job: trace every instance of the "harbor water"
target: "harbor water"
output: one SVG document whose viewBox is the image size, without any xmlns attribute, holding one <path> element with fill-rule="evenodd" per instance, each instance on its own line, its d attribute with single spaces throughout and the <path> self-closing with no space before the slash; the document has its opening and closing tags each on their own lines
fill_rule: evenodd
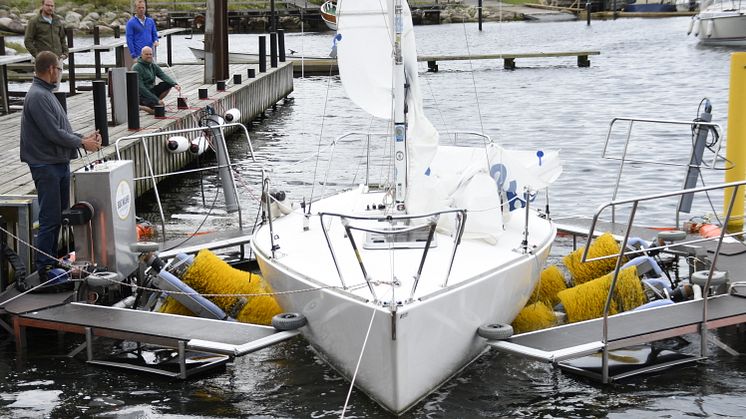
<svg viewBox="0 0 746 419">
<path fill-rule="evenodd" d="M 419 55 L 450 55 L 597 50 L 589 68 L 578 68 L 574 57 L 516 59 L 517 70 L 503 70 L 501 60 L 440 62 L 438 73 L 426 73 L 426 63 L 421 63 L 420 80 L 426 113 L 441 133 L 441 143 L 452 142 L 451 131 L 481 131 L 509 149 L 560 150 L 565 172 L 550 190 L 548 201 L 552 216 L 591 215 L 598 206 L 612 199 L 620 162 L 602 157 L 610 120 L 616 116 L 688 121 L 696 118 L 703 98 L 712 102 L 713 121 L 722 125 L 723 143 L 727 119 L 730 54 L 737 50 L 719 47 L 702 48 L 686 33 L 689 17 L 585 22 L 543 22 L 486 23 L 481 33 L 473 23 L 415 27 Z M 62 356 L 81 342 L 80 337 L 34 332 L 27 359 L 21 362 L 7 333 L 0 336 L 0 417 L 220 418 L 239 417 L 340 417 L 349 385 L 299 337 L 234 361 L 224 370 L 182 382 L 90 366 L 80 360 Z M 434 417 L 741 417 L 745 415 L 746 363 L 713 345 L 706 361 L 658 375 L 635 378 L 612 385 L 601 385 L 565 374 L 549 365 L 490 351 L 404 415 L 411 418 Z M 336 145 L 333 162 L 313 157 L 320 151 L 328 151 L 333 140 L 347 131 L 381 131 L 381 121 L 371 119 L 346 98 L 338 76 L 297 78 L 292 98 L 249 126 L 257 163 L 253 163 L 243 141 L 231 141 L 233 159 L 244 163 L 237 176 L 246 220 L 253 221 L 257 207 L 254 199 L 260 192 L 261 167 L 267 168 L 274 188 L 284 190 L 295 203 L 356 184 L 366 177 L 359 163 L 365 160 L 364 142 L 343 140 Z M 635 163 L 624 166 L 618 198 L 675 190 L 683 186 L 693 136 L 688 126 L 659 128 L 637 124 L 627 151 L 629 159 L 663 161 L 666 165 Z M 170 239 L 196 231 L 214 231 L 238 226 L 235 217 L 211 206 L 220 182 L 187 177 L 167 182 L 165 209 Z M 286 47 L 313 56 L 329 54 L 333 33 L 286 35 Z M 675 201 L 642 206 L 639 216 L 643 225 L 673 226 Z M 381 407 L 354 389 L 344 417 L 388 417 Z M 721 213 L 722 197 L 696 197 L 693 211 L 681 218 Z M 175 62 L 192 60 L 187 46 L 201 47 L 200 36 L 175 38 Z M 731 328 L 717 332 L 719 338 L 738 352 L 746 352 L 743 331 Z M 623 150 L 627 124 L 614 128 L 607 154 L 617 158 Z M 256 35 L 232 35 L 231 51 L 256 52 Z M 686 353 L 698 353 L 699 338 L 693 335 L 674 343 Z M 723 181 L 721 170 L 704 170 L 699 183 L 709 185 Z M 154 202 L 142 198 L 137 210 L 156 223 Z M 557 262 L 570 246 L 566 239 L 553 249 L 552 261 Z M 323 191 L 321 185 L 328 166 L 330 186 Z M 548 203 L 544 195 L 535 199 L 542 208 Z"/>
</svg>

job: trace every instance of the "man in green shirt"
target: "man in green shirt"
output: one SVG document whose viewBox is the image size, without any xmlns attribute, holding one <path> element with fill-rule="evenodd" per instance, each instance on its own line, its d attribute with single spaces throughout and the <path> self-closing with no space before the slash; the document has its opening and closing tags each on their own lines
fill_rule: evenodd
<svg viewBox="0 0 746 419">
<path fill-rule="evenodd" d="M 152 114 L 154 105 L 155 106 L 164 104 L 163 100 L 168 94 L 172 86 L 180 92 L 181 88 L 175 81 L 165 74 L 158 64 L 153 62 L 153 52 L 151 47 L 142 47 L 140 59 L 133 65 L 132 70 L 138 72 L 139 97 L 141 108 L 147 112 Z M 156 85 L 157 79 L 164 80 Z"/>
<path fill-rule="evenodd" d="M 29 53 L 35 58 L 41 51 L 49 51 L 57 55 L 59 59 L 59 67 L 63 67 L 62 62 L 67 58 L 68 52 L 67 42 L 63 20 L 60 16 L 55 14 L 55 4 L 54 0 L 42 0 L 41 7 L 39 14 L 29 19 L 25 33 L 24 44 Z M 57 85 L 59 86 L 62 76 L 61 70 L 58 74 Z"/>
</svg>

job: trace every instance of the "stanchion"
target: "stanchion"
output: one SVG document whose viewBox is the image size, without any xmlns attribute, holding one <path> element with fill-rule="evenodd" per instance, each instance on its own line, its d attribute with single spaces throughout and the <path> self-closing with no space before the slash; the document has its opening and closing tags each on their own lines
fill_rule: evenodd
<svg viewBox="0 0 746 419">
<path fill-rule="evenodd" d="M 217 84 L 217 91 L 224 92 L 226 89 L 226 82 L 222 80 L 218 81 L 217 80 L 216 86 Z"/>
<path fill-rule="evenodd" d="M 139 96 L 138 73 L 134 71 L 128 71 L 126 75 L 127 101 L 128 130 L 136 130 L 140 129 L 139 104 Z"/>
<path fill-rule="evenodd" d="M 247 77 L 250 78 L 255 78 L 255 69 L 251 68 L 250 68 L 248 69 L 247 70 Z"/>
<path fill-rule="evenodd" d="M 66 99 L 67 93 L 65 92 L 61 92 L 57 91 L 59 92 L 54 92 L 54 94 L 58 101 L 61 105 L 66 114 L 67 112 Z"/>
<path fill-rule="evenodd" d="M 7 228 L 7 224 L 1 214 L 0 216 L 0 292 L 4 292 L 7 287 L 6 266 L 6 261 L 5 254 L 4 250 L 7 245 L 7 237 L 6 232 Z"/>
<path fill-rule="evenodd" d="M 198 91 L 198 98 L 201 99 L 207 99 L 208 97 L 208 89 L 206 88 L 199 88 Z"/>
<path fill-rule="evenodd" d="M 241 74 L 234 74 L 233 77 L 233 84 L 236 85 L 242 84 L 242 78 Z"/>
<path fill-rule="evenodd" d="M 258 36 L 259 42 L 259 72 L 261 73 L 266 72 L 266 36 Z"/>
<path fill-rule="evenodd" d="M 106 96 L 106 82 L 103 80 L 95 80 L 92 82 L 93 86 L 93 102 L 95 126 L 102 138 L 102 146 L 108 146 L 109 144 Z"/>
<path fill-rule="evenodd" d="M 163 105 L 157 105 L 153 107 L 154 111 L 154 117 L 158 118 L 162 118 L 165 117 L 165 106 Z"/>
<path fill-rule="evenodd" d="M 283 29 L 278 29 L 277 31 L 278 45 L 279 61 L 281 62 L 285 62 L 286 60 L 285 48 L 284 31 Z"/>
<path fill-rule="evenodd" d="M 272 68 L 277 68 L 278 64 L 277 57 L 277 33 L 273 32 L 271 33 L 270 34 L 270 64 Z"/>
</svg>

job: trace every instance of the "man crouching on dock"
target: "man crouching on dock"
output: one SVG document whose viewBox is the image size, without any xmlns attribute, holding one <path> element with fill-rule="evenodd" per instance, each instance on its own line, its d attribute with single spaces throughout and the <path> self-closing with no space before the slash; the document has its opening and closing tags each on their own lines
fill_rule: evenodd
<svg viewBox="0 0 746 419">
<path fill-rule="evenodd" d="M 149 113 L 153 113 L 153 107 L 164 104 L 163 100 L 168 94 L 171 88 L 174 87 L 180 92 L 181 88 L 178 84 L 165 74 L 158 64 L 153 62 L 153 52 L 151 47 L 143 47 L 140 58 L 131 70 L 138 72 L 139 97 L 141 108 Z M 164 80 L 157 85 L 155 83 L 158 78 Z"/>
<path fill-rule="evenodd" d="M 36 267 L 42 280 L 46 282 L 46 271 L 57 266 L 57 241 L 62 219 L 62 210 L 69 208 L 70 192 L 70 160 L 77 157 L 77 149 L 81 147 L 88 151 L 98 151 L 101 147 L 101 136 L 96 131 L 84 136 L 73 131 L 64 109 L 52 92 L 56 85 L 60 69 L 57 55 L 49 51 L 44 51 L 37 55 L 35 63 L 35 76 L 24 101 L 24 105 L 21 118 L 20 141 L 20 160 L 28 164 L 37 192 L 39 207 L 39 229 L 36 239 Z"/>
</svg>

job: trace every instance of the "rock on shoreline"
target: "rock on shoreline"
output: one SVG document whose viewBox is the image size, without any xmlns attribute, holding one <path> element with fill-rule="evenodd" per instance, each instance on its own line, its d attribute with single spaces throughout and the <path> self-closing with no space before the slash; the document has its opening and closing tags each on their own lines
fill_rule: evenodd
<svg viewBox="0 0 746 419">
<path fill-rule="evenodd" d="M 102 34 L 111 34 L 117 26 L 123 34 L 126 23 L 133 15 L 126 11 L 97 10 L 91 3 L 79 6 L 69 3 L 65 3 L 56 7 L 56 13 L 63 17 L 66 28 L 71 28 L 76 31 L 91 33 L 96 25 Z M 0 31 L 23 35 L 28 20 L 37 14 L 38 10 L 24 12 L 15 7 L 0 5 Z M 465 5 L 459 1 L 447 4 L 440 14 L 440 23 L 477 22 L 477 8 L 472 5 Z M 525 15 L 511 11 L 506 11 L 485 7 L 483 11 L 483 21 L 494 21 L 525 20 Z M 287 31 L 300 30 L 300 18 L 289 16 L 282 16 L 279 21 Z M 167 28 L 168 9 L 161 9 L 156 11 L 151 11 L 151 15 L 156 21 L 158 28 Z M 266 18 L 247 19 L 242 27 L 249 31 L 255 28 L 265 28 Z"/>
</svg>

